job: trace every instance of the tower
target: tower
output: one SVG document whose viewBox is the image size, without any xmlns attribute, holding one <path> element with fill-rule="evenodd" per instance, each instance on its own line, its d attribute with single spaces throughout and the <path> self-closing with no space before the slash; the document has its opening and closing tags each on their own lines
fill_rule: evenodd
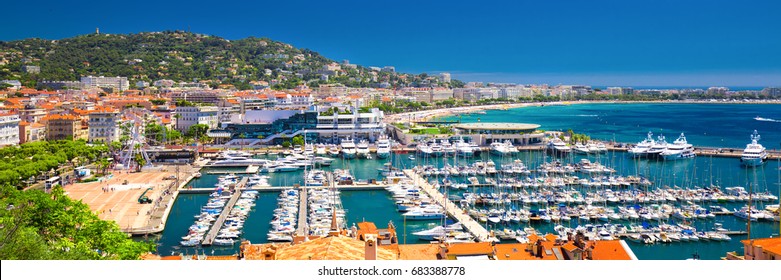
<svg viewBox="0 0 781 280">
<path fill-rule="evenodd" d="M 100 34 L 99 29 L 100 28 L 96 27 L 96 32 L 95 30 L 96 35 L 99 35 Z"/>
</svg>

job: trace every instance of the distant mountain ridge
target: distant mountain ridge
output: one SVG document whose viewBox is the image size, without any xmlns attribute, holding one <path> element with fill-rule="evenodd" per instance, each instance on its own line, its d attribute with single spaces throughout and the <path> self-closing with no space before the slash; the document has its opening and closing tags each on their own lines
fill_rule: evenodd
<svg viewBox="0 0 781 280">
<path fill-rule="evenodd" d="M 265 38 L 250 37 L 238 40 L 229 40 L 215 36 L 178 31 L 165 31 L 128 34 L 89 34 L 58 40 L 28 39 L 13 41 L 0 41 L 0 80 L 20 80 L 25 86 L 34 86 L 41 80 L 77 80 L 82 76 L 125 76 L 134 84 L 138 81 L 150 82 L 162 79 L 178 81 L 207 80 L 214 84 L 232 84 L 241 89 L 250 88 L 250 81 L 264 81 L 278 88 L 292 88 L 303 83 L 313 87 L 326 83 L 340 83 L 350 87 L 413 87 L 452 86 L 442 82 L 439 77 L 425 74 L 407 74 L 390 71 L 380 71 L 357 65 L 338 63 L 311 50 L 296 48 L 288 44 Z M 23 66 L 40 66 L 40 73 L 23 72 Z M 461 81 L 453 81 L 452 85 L 461 86 Z"/>
</svg>

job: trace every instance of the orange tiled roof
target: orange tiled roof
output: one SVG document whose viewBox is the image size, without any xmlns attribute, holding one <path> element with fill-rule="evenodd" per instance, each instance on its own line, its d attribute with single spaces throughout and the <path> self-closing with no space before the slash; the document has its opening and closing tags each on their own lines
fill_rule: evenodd
<svg viewBox="0 0 781 280">
<path fill-rule="evenodd" d="M 365 242 L 344 236 L 331 236 L 333 237 L 320 238 L 285 248 L 280 249 L 275 256 L 277 260 L 365 260 Z M 377 247 L 377 260 L 393 260 L 397 259 L 397 254 L 390 250 L 382 247 Z"/>
<path fill-rule="evenodd" d="M 777 255 L 781 255 L 781 237 L 777 237 L 773 238 L 764 238 L 748 240 L 740 240 L 745 245 L 753 244 L 753 246 L 762 246 L 763 250 Z"/>
<path fill-rule="evenodd" d="M 493 255 L 493 248 L 490 243 L 486 242 L 480 242 L 478 243 L 462 243 L 450 244 L 447 249 L 448 249 L 447 254 L 450 255 Z"/>
<path fill-rule="evenodd" d="M 439 244 L 410 244 L 408 245 L 398 245 L 398 250 L 399 254 L 398 256 L 400 260 L 437 260 L 440 251 Z"/>
<path fill-rule="evenodd" d="M 496 252 L 496 260 L 539 260 L 531 253 L 526 251 L 528 244 L 495 244 Z M 544 255 L 543 258 L 547 257 L 550 259 L 555 259 L 555 256 L 550 256 Z"/>
<path fill-rule="evenodd" d="M 80 118 L 76 116 L 68 114 L 52 114 L 44 117 L 44 119 L 49 120 L 80 120 Z"/>
<path fill-rule="evenodd" d="M 631 259 L 629 255 L 621 244 L 619 240 L 601 240 L 596 242 L 592 251 L 592 259 L 597 260 L 629 260 Z"/>
</svg>

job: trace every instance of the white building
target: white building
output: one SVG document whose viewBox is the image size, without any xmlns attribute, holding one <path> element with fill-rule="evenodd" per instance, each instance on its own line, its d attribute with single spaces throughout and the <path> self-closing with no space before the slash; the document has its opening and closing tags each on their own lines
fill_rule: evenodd
<svg viewBox="0 0 781 280">
<path fill-rule="evenodd" d="M 177 107 L 176 110 L 177 119 L 176 124 L 176 129 L 182 132 L 187 132 L 191 125 L 200 124 L 208 125 L 210 129 L 217 128 L 219 119 L 219 109 L 215 106 L 203 106 L 201 107 Z"/>
<path fill-rule="evenodd" d="M 451 74 L 446 72 L 442 73 L 440 73 L 440 79 L 445 83 L 450 83 L 451 81 Z"/>
<path fill-rule="evenodd" d="M 375 107 L 366 112 L 361 112 L 356 108 L 351 108 L 351 114 L 340 114 L 336 113 L 329 116 L 321 114 L 317 117 L 317 123 L 316 130 L 310 130 L 319 134 L 320 141 L 335 143 L 340 143 L 340 139 L 348 137 L 356 140 L 365 139 L 372 142 L 379 138 L 384 132 L 385 128 L 383 121 L 384 113 Z"/>
<path fill-rule="evenodd" d="M 19 128 L 20 119 L 18 115 L 14 114 L 6 113 L 0 113 L 0 147 L 5 146 L 14 145 L 18 145 L 20 141 L 19 134 L 20 131 Z"/>
<path fill-rule="evenodd" d="M 22 86 L 19 80 L 0 80 L 0 85 L 5 84 L 6 84 L 10 85 L 9 89 L 16 90 L 20 89 Z"/>
<path fill-rule="evenodd" d="M 624 95 L 633 94 L 633 88 L 629 87 L 609 87 L 608 86 L 607 91 L 610 95 Z"/>
<path fill-rule="evenodd" d="M 119 111 L 112 108 L 99 108 L 96 110 L 89 113 L 89 127 L 88 142 L 97 142 L 110 143 L 115 141 L 119 141 L 120 135 L 120 127 L 121 117 Z"/>
<path fill-rule="evenodd" d="M 491 87 L 492 88 L 457 88 L 453 90 L 453 94 L 455 99 L 461 99 L 467 101 L 472 101 L 484 99 L 492 99 L 499 98 L 499 89 Z"/>
<path fill-rule="evenodd" d="M 129 82 L 127 77 L 107 77 L 101 76 L 97 77 L 93 76 L 87 76 L 85 77 L 81 77 L 80 82 L 84 84 L 87 87 L 110 88 L 115 88 L 121 91 L 129 89 Z"/>
</svg>

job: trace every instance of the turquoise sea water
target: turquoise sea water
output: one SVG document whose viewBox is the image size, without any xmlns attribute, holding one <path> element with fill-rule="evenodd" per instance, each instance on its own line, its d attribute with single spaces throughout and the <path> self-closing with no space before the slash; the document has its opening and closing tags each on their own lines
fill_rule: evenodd
<svg viewBox="0 0 781 280">
<path fill-rule="evenodd" d="M 657 186 L 675 185 L 684 188 L 694 188 L 698 186 L 719 185 L 723 187 L 753 185 L 757 191 L 768 191 L 779 196 L 778 185 L 779 163 L 774 161 L 756 169 L 749 169 L 741 167 L 737 158 L 698 157 L 694 159 L 671 162 L 665 161 L 629 158 L 624 152 L 588 157 L 592 161 L 598 161 L 617 170 L 617 175 L 634 175 L 649 178 Z M 342 204 L 347 211 L 347 225 L 365 220 L 373 222 L 383 229 L 390 220 L 396 225 L 401 243 L 421 243 L 412 236 L 412 232 L 435 226 L 437 222 L 414 221 L 405 223 L 388 193 L 383 190 L 367 191 L 342 191 Z M 196 250 L 208 254 L 232 254 L 237 252 L 237 247 L 178 248 L 179 238 L 187 233 L 187 229 L 194 221 L 193 216 L 198 214 L 200 207 L 206 203 L 207 195 L 180 195 L 171 212 L 165 230 L 158 240 L 159 252 L 163 255 L 180 252 L 192 253 Z M 742 251 L 740 240 L 746 236 L 732 236 L 732 242 L 685 242 L 666 244 L 644 245 L 628 242 L 639 259 L 686 259 L 696 252 L 704 259 L 717 259 L 724 256 L 727 251 Z M 324 169 L 349 168 L 356 178 L 362 180 L 379 179 L 378 169 L 390 161 L 398 168 L 408 168 L 420 164 L 442 166 L 446 162 L 453 164 L 454 158 L 420 158 L 411 161 L 405 153 L 385 160 L 356 159 L 345 161 L 339 159 L 330 167 Z M 276 205 L 276 192 L 262 193 L 246 223 L 244 237 L 254 243 L 264 243 L 272 212 Z M 492 156 L 487 153 L 466 161 L 471 163 L 479 159 L 484 161 L 493 160 L 499 166 L 516 158 L 522 160 L 530 169 L 551 158 L 540 152 L 522 152 L 512 158 Z M 693 225 L 702 230 L 710 230 L 714 223 L 719 222 L 730 230 L 746 230 L 746 222 L 731 216 L 719 216 L 712 220 L 696 220 Z M 270 174 L 272 185 L 279 186 L 301 183 L 302 171 Z M 752 224 L 752 238 L 766 237 L 779 232 L 778 223 L 756 222 Z M 195 187 L 212 187 L 216 181 L 216 175 L 205 175 L 190 182 Z M 756 123 L 753 119 L 736 116 L 729 118 L 739 127 Z M 536 223 L 531 225 L 541 232 L 552 232 L 553 224 Z M 519 109 L 533 109 L 539 112 L 577 106 L 540 107 Z M 762 137 L 781 138 L 779 130 L 765 132 Z M 578 162 L 583 156 L 561 158 L 562 162 Z M 514 112 L 510 111 L 491 111 L 484 115 L 476 115 L 472 117 L 490 117 L 498 112 Z M 721 204 L 729 209 L 742 207 L 743 203 Z M 741 143 L 747 135 L 730 138 L 730 142 Z M 698 111 L 700 106 L 679 105 Z M 564 226 L 577 227 L 576 219 Z M 652 106 L 642 106 L 648 110 L 659 110 Z M 648 114 L 637 108 L 636 114 Z M 489 188 L 469 191 L 489 191 Z M 623 104 L 620 106 L 635 106 L 635 104 Z M 450 195 L 457 195 L 461 192 L 450 192 Z M 711 204 L 699 203 L 706 208 Z M 733 105 L 739 107 L 752 105 Z"/>
<path fill-rule="evenodd" d="M 441 119 L 450 121 L 475 122 L 512 122 L 540 124 L 542 130 L 563 130 L 572 129 L 578 133 L 585 133 L 596 139 L 635 143 L 644 139 L 649 131 L 657 135 L 662 134 L 666 136 L 668 143 L 673 141 L 682 133 L 686 134 L 688 142 L 696 146 L 744 148 L 750 141 L 749 135 L 757 129 L 763 139 L 759 142 L 769 149 L 779 149 L 781 142 L 781 105 L 773 104 L 686 104 L 652 103 L 612 104 L 599 103 L 597 104 L 549 105 L 541 107 L 527 107 L 505 110 L 490 110 L 483 114 L 456 116 L 449 116 Z M 753 119 L 758 116 L 767 120 L 761 121 Z"/>
</svg>

